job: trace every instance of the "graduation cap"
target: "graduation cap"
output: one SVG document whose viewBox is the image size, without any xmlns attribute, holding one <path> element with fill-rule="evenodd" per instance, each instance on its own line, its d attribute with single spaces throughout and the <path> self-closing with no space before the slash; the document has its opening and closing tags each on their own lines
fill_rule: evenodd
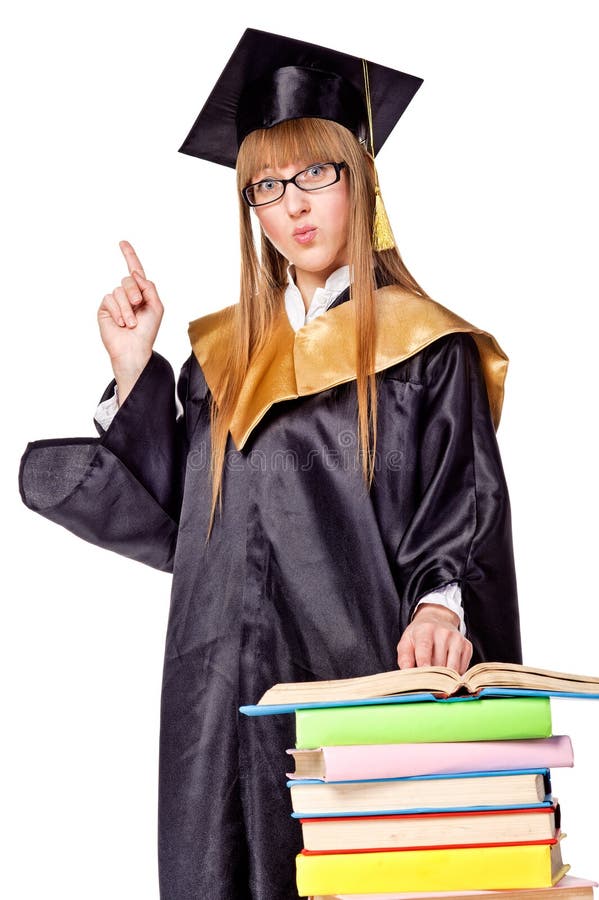
<svg viewBox="0 0 599 900">
<path fill-rule="evenodd" d="M 362 142 L 369 140 L 372 156 L 378 152 L 422 83 L 420 78 L 334 50 L 279 35 L 247 28 L 178 152 L 235 168 L 239 147 L 245 136 L 256 129 L 269 128 L 286 120 L 303 117 L 331 119 L 345 126 Z"/>
</svg>

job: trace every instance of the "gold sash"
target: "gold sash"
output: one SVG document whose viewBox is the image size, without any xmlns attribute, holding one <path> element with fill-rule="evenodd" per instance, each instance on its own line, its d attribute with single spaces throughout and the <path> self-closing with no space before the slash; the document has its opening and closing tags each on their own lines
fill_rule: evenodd
<svg viewBox="0 0 599 900">
<path fill-rule="evenodd" d="M 276 317 L 272 334 L 267 344 L 252 362 L 246 376 L 230 427 L 230 431 L 237 449 L 242 449 L 253 429 L 274 403 L 320 392 L 355 379 L 355 336 L 354 303 L 347 300 L 294 331 L 283 304 Z M 500 420 L 508 358 L 492 335 L 474 326 L 437 302 L 422 298 L 398 286 L 386 286 L 375 291 L 378 312 L 375 371 L 379 372 L 412 356 L 439 338 L 450 333 L 465 332 L 471 333 L 479 349 L 493 421 L 496 429 Z M 193 351 L 201 367 L 212 394 L 216 400 L 233 321 L 236 304 L 190 322 L 188 331 Z"/>
</svg>

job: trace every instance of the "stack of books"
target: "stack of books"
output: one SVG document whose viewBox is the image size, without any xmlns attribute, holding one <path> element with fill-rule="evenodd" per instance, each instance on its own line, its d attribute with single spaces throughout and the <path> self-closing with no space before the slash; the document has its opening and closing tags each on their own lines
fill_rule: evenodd
<svg viewBox="0 0 599 900">
<path fill-rule="evenodd" d="M 408 898 L 411 893 L 453 897 L 498 891 L 538 900 L 553 896 L 592 899 L 594 883 L 565 874 L 570 867 L 562 861 L 561 807 L 551 791 L 550 768 L 574 765 L 570 737 L 552 734 L 550 696 L 599 697 L 599 679 L 509 664 L 482 663 L 462 675 L 439 666 L 397 671 L 362 678 L 277 685 L 266 692 L 256 706 L 240 708 L 246 714 L 296 713 L 296 747 L 287 751 L 295 760 L 295 773 L 288 773 L 293 815 L 301 820 L 304 848 L 296 859 L 298 894 L 319 899 L 344 897 Z"/>
</svg>

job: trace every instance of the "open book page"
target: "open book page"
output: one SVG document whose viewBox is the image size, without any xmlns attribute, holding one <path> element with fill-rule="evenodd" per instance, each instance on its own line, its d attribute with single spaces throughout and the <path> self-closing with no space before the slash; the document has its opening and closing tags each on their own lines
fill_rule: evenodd
<svg viewBox="0 0 599 900">
<path fill-rule="evenodd" d="M 455 670 L 443 667 L 422 667 L 411 669 L 397 670 L 353 678 L 277 684 L 266 692 L 259 701 L 259 705 L 263 705 L 299 702 L 303 703 L 375 698 L 407 693 L 426 692 L 439 693 L 444 696 L 453 694 L 462 684 L 462 678 Z"/>
<path fill-rule="evenodd" d="M 595 694 L 599 694 L 599 677 L 565 673 L 511 663 L 483 662 L 472 667 L 462 676 L 453 669 L 436 666 L 397 670 L 353 678 L 277 684 L 266 692 L 259 701 L 257 705 L 268 705 L 372 699 L 427 692 L 439 697 L 447 697 L 462 693 L 476 694 L 483 687 L 499 687 Z"/>
<path fill-rule="evenodd" d="M 599 677 L 564 673 L 551 670 L 509 663 L 495 663 L 485 662 L 480 663 L 468 670 L 463 677 L 464 684 L 470 693 L 474 693 L 484 687 L 517 687 L 534 690 L 545 690 L 582 693 L 599 693 Z"/>
</svg>

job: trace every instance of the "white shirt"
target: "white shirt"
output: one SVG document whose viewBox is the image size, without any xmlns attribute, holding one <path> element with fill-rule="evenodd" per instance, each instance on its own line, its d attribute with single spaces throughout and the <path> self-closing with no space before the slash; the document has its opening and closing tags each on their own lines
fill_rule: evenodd
<svg viewBox="0 0 599 900">
<path fill-rule="evenodd" d="M 307 312 L 299 289 L 295 283 L 290 265 L 287 270 L 288 278 L 284 301 L 286 310 L 290 323 L 295 331 L 326 311 L 338 295 L 350 285 L 350 267 L 346 265 L 334 271 L 327 279 L 323 288 L 316 288 Z M 459 616 L 459 628 L 462 635 L 466 634 L 463 609 L 461 601 L 461 589 L 458 582 L 452 582 L 424 596 L 417 602 L 414 612 L 421 603 L 429 603 L 447 607 Z M 115 385 L 113 396 L 99 404 L 94 417 L 103 429 L 107 430 L 118 410 L 118 393 Z"/>
<path fill-rule="evenodd" d="M 337 296 L 350 285 L 350 268 L 347 264 L 334 271 L 327 279 L 323 288 L 319 287 L 315 289 L 313 297 L 307 312 L 299 289 L 296 285 L 292 275 L 291 266 L 287 268 L 288 282 L 285 294 L 285 306 L 290 323 L 295 331 L 327 310 Z"/>
</svg>

